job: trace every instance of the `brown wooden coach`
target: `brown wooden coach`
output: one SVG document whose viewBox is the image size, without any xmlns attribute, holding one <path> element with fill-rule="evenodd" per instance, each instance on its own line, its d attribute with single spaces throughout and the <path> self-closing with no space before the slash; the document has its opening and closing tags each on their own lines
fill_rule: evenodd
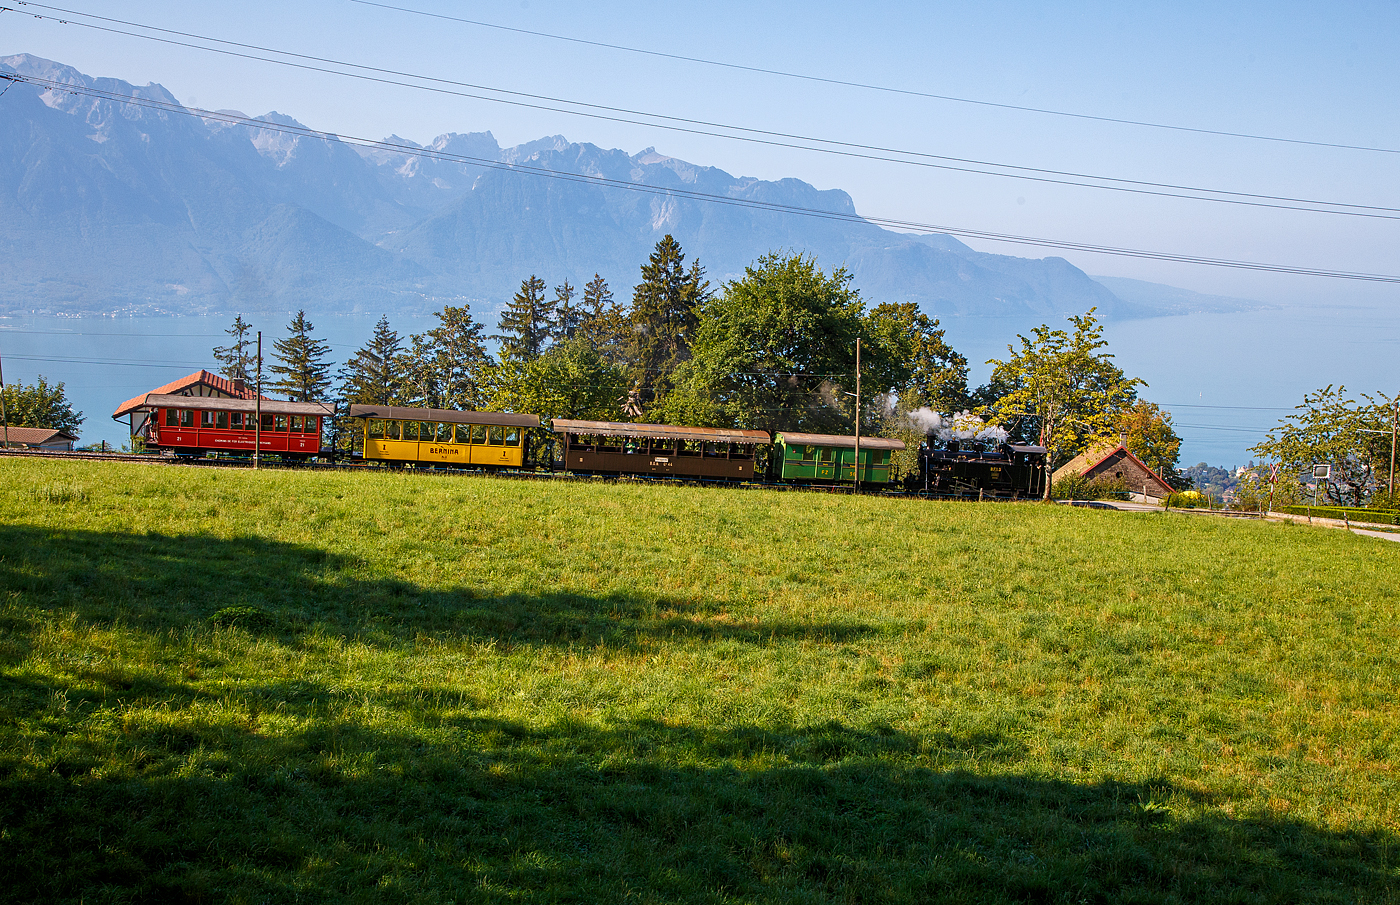
<svg viewBox="0 0 1400 905">
<path fill-rule="evenodd" d="M 686 426 L 553 419 L 551 428 L 559 436 L 564 468 L 576 473 L 659 475 L 673 475 L 678 477 L 746 480 L 754 478 L 755 445 L 771 443 L 771 437 L 766 431 L 703 428 Z"/>
</svg>

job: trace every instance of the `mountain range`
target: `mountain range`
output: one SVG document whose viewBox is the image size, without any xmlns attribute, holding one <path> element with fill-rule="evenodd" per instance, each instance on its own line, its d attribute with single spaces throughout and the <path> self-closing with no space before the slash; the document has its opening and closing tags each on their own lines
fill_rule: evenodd
<svg viewBox="0 0 1400 905">
<path fill-rule="evenodd" d="M 764 181 L 682 161 L 649 148 L 634 155 L 554 136 L 502 149 L 490 132 L 448 133 L 423 146 L 395 135 L 369 146 L 311 130 L 287 115 L 189 112 L 166 88 L 86 76 L 72 67 L 28 55 L 0 57 L 0 71 L 99 92 L 101 96 L 14 81 L 0 101 L 0 313 L 214 314 L 306 310 L 318 313 L 424 312 L 467 300 L 481 313 L 495 308 L 530 275 L 579 286 L 600 272 L 624 299 L 657 239 L 672 233 L 717 285 L 738 275 L 760 255 L 779 248 L 813 255 L 824 269 L 846 266 L 867 302 L 916 301 L 932 315 L 1058 316 L 1095 307 L 1109 319 L 1177 313 L 1190 303 L 1216 310 L 1253 305 L 1137 281 L 1097 281 L 1061 258 L 1030 259 L 977 252 L 951 236 L 899 234 L 858 218 L 850 195 L 792 179 Z M 835 219 L 792 213 L 791 208 L 833 213 Z"/>
</svg>

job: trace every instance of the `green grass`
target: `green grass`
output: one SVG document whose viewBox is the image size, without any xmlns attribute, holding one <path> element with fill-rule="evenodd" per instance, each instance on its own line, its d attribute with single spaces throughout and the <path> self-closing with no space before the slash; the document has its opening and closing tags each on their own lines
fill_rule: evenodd
<svg viewBox="0 0 1400 905">
<path fill-rule="evenodd" d="M 378 474 L 313 474 L 0 460 L 0 900 L 79 902 L 1400 902 L 1399 545 L 1303 526 L 1027 505 L 940 504 L 816 494 Z"/>
</svg>

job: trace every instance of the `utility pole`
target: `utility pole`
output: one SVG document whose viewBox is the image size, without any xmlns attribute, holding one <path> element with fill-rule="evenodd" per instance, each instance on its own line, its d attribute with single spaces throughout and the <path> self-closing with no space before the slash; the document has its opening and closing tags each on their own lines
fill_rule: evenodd
<svg viewBox="0 0 1400 905">
<path fill-rule="evenodd" d="M 856 384 L 855 403 L 855 461 L 854 488 L 855 492 L 859 493 L 861 464 L 860 443 L 861 391 L 861 374 L 860 370 L 861 340 L 857 337 L 855 351 Z"/>
<path fill-rule="evenodd" d="M 253 466 L 255 470 L 259 468 L 261 418 L 262 376 L 261 331 L 257 332 L 257 373 L 255 397 L 255 447 L 253 455 Z"/>
<path fill-rule="evenodd" d="M 1389 493 L 1391 505 L 1394 505 L 1395 483 L 1396 447 L 1397 433 L 1397 422 L 1400 422 L 1400 394 L 1397 395 L 1394 405 L 1392 428 L 1392 444 L 1390 468 Z"/>
<path fill-rule="evenodd" d="M 0 363 L 0 421 L 3 421 L 3 448 L 9 449 L 8 419 L 5 405 L 2 361 Z"/>
</svg>

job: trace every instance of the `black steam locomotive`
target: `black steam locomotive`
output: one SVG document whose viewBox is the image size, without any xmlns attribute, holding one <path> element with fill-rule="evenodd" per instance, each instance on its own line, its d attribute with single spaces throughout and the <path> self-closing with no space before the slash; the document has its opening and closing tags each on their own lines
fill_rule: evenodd
<svg viewBox="0 0 1400 905">
<path fill-rule="evenodd" d="M 986 440 L 942 440 L 930 433 L 918 450 L 917 469 L 905 477 L 905 490 L 930 496 L 971 499 L 1033 499 L 1043 496 L 1047 474 L 1047 455 L 1044 447 Z"/>
</svg>

